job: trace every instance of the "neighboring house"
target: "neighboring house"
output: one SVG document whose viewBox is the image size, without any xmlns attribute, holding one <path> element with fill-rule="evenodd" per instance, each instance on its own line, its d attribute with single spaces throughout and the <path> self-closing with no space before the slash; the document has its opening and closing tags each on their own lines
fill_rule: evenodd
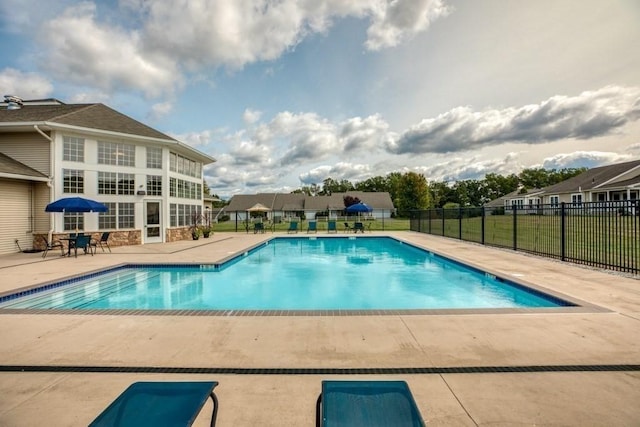
<svg viewBox="0 0 640 427">
<path fill-rule="evenodd" d="M 0 106 L 0 240 L 0 253 L 17 252 L 19 248 L 43 247 L 41 236 L 65 235 L 76 230 L 92 233 L 111 231 L 110 245 L 140 244 L 178 240 L 191 237 L 188 229 L 194 216 L 202 214 L 203 208 L 202 186 L 203 180 L 203 166 L 212 163 L 215 159 L 102 104 L 66 104 L 54 99 L 25 101 L 15 98 L 7 98 Z M 56 199 L 73 196 L 87 197 L 106 204 L 110 210 L 105 213 L 45 213 L 45 206 Z"/>
<path fill-rule="evenodd" d="M 372 208 L 371 216 L 378 219 L 389 218 L 395 208 L 388 192 L 371 192 L 351 191 L 346 193 L 335 193 L 331 195 L 311 196 L 299 193 L 263 193 L 252 195 L 237 195 L 232 197 L 225 209 L 226 214 L 230 215 L 232 221 L 246 219 L 250 208 L 259 203 L 269 208 L 271 211 L 264 213 L 268 218 L 276 222 L 302 217 L 303 213 L 306 219 L 315 219 L 317 215 L 335 218 L 342 215 L 345 209 L 344 202 L 344 197 L 348 195 L 357 198 Z"/>
<path fill-rule="evenodd" d="M 524 193 L 516 191 L 488 203 L 484 206 L 491 207 L 504 206 L 506 211 L 516 204 L 518 208 L 531 209 L 536 209 L 537 204 L 557 206 L 564 202 L 575 206 L 587 202 L 606 202 L 630 200 L 640 200 L 640 160 L 632 161 L 589 169 L 581 174 L 556 184 L 541 189 L 529 190 Z"/>
</svg>

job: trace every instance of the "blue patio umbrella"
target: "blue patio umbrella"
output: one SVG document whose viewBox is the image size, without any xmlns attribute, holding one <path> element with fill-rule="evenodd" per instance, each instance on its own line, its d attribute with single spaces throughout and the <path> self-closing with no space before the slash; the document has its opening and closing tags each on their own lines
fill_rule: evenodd
<svg viewBox="0 0 640 427">
<path fill-rule="evenodd" d="M 373 209 L 368 205 L 362 202 L 358 202 L 360 203 L 353 204 L 346 208 L 346 212 L 351 213 L 360 213 L 371 212 Z"/>
<path fill-rule="evenodd" d="M 107 212 L 109 207 L 99 202 L 93 200 L 80 197 L 70 197 L 68 198 L 62 198 L 47 205 L 45 209 L 46 212 L 64 212 L 71 213 L 94 212 Z"/>
</svg>

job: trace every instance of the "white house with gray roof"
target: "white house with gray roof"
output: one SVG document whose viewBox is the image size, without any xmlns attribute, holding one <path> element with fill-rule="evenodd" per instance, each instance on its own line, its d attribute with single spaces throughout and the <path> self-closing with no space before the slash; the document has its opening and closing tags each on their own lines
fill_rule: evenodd
<svg viewBox="0 0 640 427">
<path fill-rule="evenodd" d="M 358 199 L 372 208 L 371 217 L 377 219 L 389 218 L 395 210 L 389 192 L 373 192 L 351 191 L 345 193 L 334 193 L 330 195 L 311 196 L 300 193 L 262 193 L 251 195 L 234 195 L 225 208 L 225 212 L 230 215 L 231 220 L 245 220 L 249 214 L 248 210 L 259 202 L 271 210 L 265 213 L 268 219 L 278 222 L 284 220 L 299 218 L 303 214 L 307 220 L 315 219 L 318 214 L 328 217 L 333 218 L 343 215 L 345 209 L 344 197 L 348 195 Z"/>
<path fill-rule="evenodd" d="M 545 205 L 558 206 L 562 203 L 568 203 L 574 205 L 578 205 L 584 202 L 605 202 L 636 201 L 640 200 L 640 160 L 635 160 L 589 169 L 581 174 L 556 184 L 540 189 L 532 189 L 524 191 L 515 191 L 486 204 L 485 207 L 495 207 L 504 206 L 508 211 L 510 207 L 515 206 L 519 209 L 530 210 L 536 210 L 538 205 Z"/>
<path fill-rule="evenodd" d="M 201 214 L 203 209 L 203 166 L 215 162 L 214 158 L 102 104 L 66 104 L 55 99 L 23 101 L 18 98 L 7 98 L 0 106 L 0 230 L 0 254 L 42 246 L 41 236 L 61 236 L 77 230 L 97 236 L 100 231 L 111 231 L 110 244 L 140 244 L 178 240 L 190 237 L 189 226 L 194 215 Z M 106 204 L 110 209 L 105 213 L 45 213 L 45 206 L 56 199 L 73 196 L 86 197 Z"/>
</svg>

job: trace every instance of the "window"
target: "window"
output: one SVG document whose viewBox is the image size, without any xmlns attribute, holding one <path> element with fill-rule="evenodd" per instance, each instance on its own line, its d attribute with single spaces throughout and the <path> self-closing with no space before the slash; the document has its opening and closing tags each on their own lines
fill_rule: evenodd
<svg viewBox="0 0 640 427">
<path fill-rule="evenodd" d="M 98 172 L 98 194 L 113 195 L 117 194 L 117 174 L 110 172 Z"/>
<path fill-rule="evenodd" d="M 118 228 L 122 229 L 125 228 L 134 228 L 135 218 L 134 203 L 118 203 Z"/>
<path fill-rule="evenodd" d="M 84 171 L 81 170 L 63 169 L 63 193 L 84 193 Z"/>
<path fill-rule="evenodd" d="M 177 225 L 177 205 L 175 204 L 170 204 L 170 226 L 172 227 L 176 227 Z"/>
<path fill-rule="evenodd" d="M 84 230 L 84 214 L 80 213 L 64 213 L 63 221 L 64 223 L 64 230 L 69 231 Z"/>
<path fill-rule="evenodd" d="M 98 145 L 98 164 L 104 164 L 122 166 L 135 166 L 135 146 L 130 144 L 105 142 L 99 140 Z"/>
<path fill-rule="evenodd" d="M 112 202 L 107 203 L 103 203 L 108 207 L 108 211 L 99 213 L 99 228 L 103 230 L 106 229 L 116 229 L 117 211 L 117 204 Z"/>
<path fill-rule="evenodd" d="M 148 175 L 147 178 L 147 194 L 153 196 L 162 196 L 162 176 Z"/>
<path fill-rule="evenodd" d="M 80 138 L 72 137 L 68 137 L 66 135 L 63 139 L 63 160 L 67 161 L 84 162 L 84 139 Z"/>
<path fill-rule="evenodd" d="M 147 168 L 154 169 L 162 169 L 162 149 L 153 147 L 147 147 L 146 151 L 147 161 L 146 159 Z"/>
<path fill-rule="evenodd" d="M 575 205 L 581 205 L 582 203 L 582 194 L 572 194 L 571 196 L 572 204 Z"/>
<path fill-rule="evenodd" d="M 99 215 L 99 225 L 100 229 L 127 229 L 134 228 L 135 218 L 134 203 L 112 203 L 105 203 L 109 208 L 107 212 L 101 213 Z"/>
<path fill-rule="evenodd" d="M 201 177 L 202 171 L 202 164 L 198 162 L 188 159 L 182 156 L 175 153 L 170 153 L 170 171 L 172 171 L 189 176 L 198 178 Z"/>
<path fill-rule="evenodd" d="M 175 178 L 170 178 L 170 185 L 169 183 L 170 189 L 170 197 L 177 197 L 177 179 Z"/>
<path fill-rule="evenodd" d="M 135 183 L 134 174 L 118 173 L 118 195 L 131 195 L 135 194 Z"/>
<path fill-rule="evenodd" d="M 554 195 L 549 197 L 550 205 L 553 207 L 557 207 L 559 204 L 559 197 L 558 195 Z"/>
</svg>

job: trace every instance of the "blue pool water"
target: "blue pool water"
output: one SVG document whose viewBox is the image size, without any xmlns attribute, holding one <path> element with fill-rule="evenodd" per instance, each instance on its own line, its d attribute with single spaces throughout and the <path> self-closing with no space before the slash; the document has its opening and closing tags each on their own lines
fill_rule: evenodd
<svg viewBox="0 0 640 427">
<path fill-rule="evenodd" d="M 548 307 L 571 305 L 560 300 L 499 279 L 391 238 L 277 238 L 220 266 L 136 266 L 121 268 L 21 298 L 14 298 L 0 304 L 4 308 L 110 309 L 233 310 L 355 310 L 430 309 Z"/>
</svg>

